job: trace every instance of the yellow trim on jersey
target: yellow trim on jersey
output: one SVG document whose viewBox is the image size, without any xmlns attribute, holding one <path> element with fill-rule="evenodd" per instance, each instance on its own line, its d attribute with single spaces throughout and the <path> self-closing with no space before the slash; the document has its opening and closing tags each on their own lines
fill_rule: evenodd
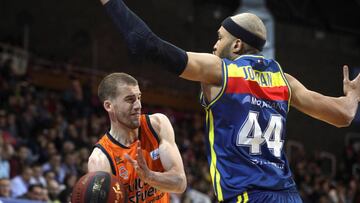
<svg viewBox="0 0 360 203">
<path fill-rule="evenodd" d="M 283 78 L 282 75 L 281 71 L 277 72 L 263 71 L 254 70 L 251 66 L 238 66 L 235 64 L 231 64 L 229 65 L 228 66 L 228 77 L 240 77 L 250 81 L 255 81 L 262 87 L 275 87 L 286 86 L 286 83 Z"/>
<path fill-rule="evenodd" d="M 239 58 L 246 57 L 251 57 L 260 58 L 264 58 L 264 56 L 258 55 L 242 55 L 238 57 L 233 61 L 235 61 L 239 59 Z"/>
<path fill-rule="evenodd" d="M 206 109 L 208 109 L 217 101 L 218 101 L 223 94 L 226 88 L 227 80 L 227 76 L 228 78 L 227 74 L 228 70 L 227 72 L 227 67 L 224 61 L 222 61 L 223 63 L 222 67 L 223 69 L 223 81 L 221 89 L 218 95 L 207 105 Z"/>
<path fill-rule="evenodd" d="M 247 203 L 249 199 L 248 197 L 248 193 L 245 191 L 244 193 L 239 195 L 237 198 L 237 203 Z"/>
<path fill-rule="evenodd" d="M 279 67 L 280 71 L 282 75 L 283 79 L 285 82 L 287 86 L 289 91 L 288 106 L 288 111 L 289 113 L 291 102 L 292 92 L 291 87 L 287 79 L 286 78 L 286 77 L 280 65 L 277 61 L 275 61 Z"/>
<path fill-rule="evenodd" d="M 239 195 L 237 199 L 237 202 L 235 203 L 242 203 L 242 195 Z"/>
<path fill-rule="evenodd" d="M 243 195 L 244 197 L 244 203 L 247 203 L 249 199 L 248 197 L 248 193 L 245 191 Z"/>
<path fill-rule="evenodd" d="M 209 125 L 209 138 L 211 154 L 210 174 L 212 179 L 213 186 L 217 194 L 216 196 L 217 196 L 219 202 L 223 201 L 223 197 L 222 190 L 220 183 L 220 174 L 216 166 L 217 160 L 216 151 L 215 153 L 214 144 L 214 135 L 215 137 L 214 130 L 214 122 L 213 115 L 211 110 L 207 110 L 206 117 L 206 119 Z"/>
</svg>

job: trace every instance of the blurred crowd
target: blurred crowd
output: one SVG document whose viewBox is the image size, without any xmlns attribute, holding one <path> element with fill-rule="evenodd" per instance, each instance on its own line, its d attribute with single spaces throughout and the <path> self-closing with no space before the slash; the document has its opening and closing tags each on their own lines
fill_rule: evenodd
<svg viewBox="0 0 360 203">
<path fill-rule="evenodd" d="M 91 90 L 90 84 L 83 84 L 75 77 L 68 76 L 72 78 L 68 89 L 61 91 L 52 90 L 45 87 L 34 86 L 26 74 L 15 74 L 12 70 L 13 62 L 10 59 L 0 62 L 0 197 L 43 201 L 48 202 L 69 202 L 71 191 L 77 179 L 87 172 L 87 162 L 93 146 L 102 135 L 108 130 L 109 124 L 106 114 L 96 95 Z M 360 149 L 354 143 L 344 148 L 344 161 L 339 163 L 337 175 L 332 177 L 323 171 L 322 161 L 315 156 L 309 156 L 303 151 L 297 151 L 290 163 L 300 192 L 305 203 L 325 202 L 336 203 L 343 203 L 360 202 L 360 192 L 359 177 L 357 171 L 354 172 L 354 166 L 360 163 Z M 174 127 L 176 138 L 184 163 L 188 181 L 188 189 L 183 195 L 172 194 L 172 202 L 203 202 L 215 202 L 212 186 L 205 154 L 204 135 L 204 119 L 201 112 L 184 112 L 162 107 L 152 107 L 144 105 L 143 112 L 148 113 L 163 112 L 169 117 Z"/>
<path fill-rule="evenodd" d="M 56 202 L 68 202 L 71 191 L 77 179 L 87 172 L 87 161 L 93 147 L 98 140 L 110 127 L 108 117 L 97 97 L 92 91 L 88 84 L 81 84 L 80 80 L 69 73 L 71 83 L 67 89 L 62 91 L 53 90 L 33 85 L 30 78 L 26 75 L 18 75 L 13 72 L 11 58 L 0 64 L 0 126 L 0 197 L 8 197 L 22 199 Z M 202 140 L 203 136 L 202 132 L 203 128 L 200 113 L 189 113 L 175 112 L 166 108 L 148 107 L 144 104 L 143 113 L 149 113 L 162 112 L 168 115 L 174 126 L 180 149 L 183 155 L 184 161 L 188 175 L 190 187 L 204 191 L 212 191 L 206 162 Z M 173 199 L 177 199 L 183 202 L 185 198 L 174 194 Z M 196 195 L 196 191 L 188 189 Z"/>
<path fill-rule="evenodd" d="M 329 172 L 329 167 L 322 157 L 316 152 L 311 155 L 307 155 L 304 150 L 300 150 L 293 154 L 293 158 L 290 163 L 294 178 L 304 203 L 360 203 L 360 188 L 359 181 L 360 175 L 359 171 L 354 171 L 354 169 L 359 162 L 360 164 L 360 151 L 354 146 L 358 145 L 355 143 L 353 144 L 349 144 L 344 150 L 344 155 L 342 160 L 338 162 L 336 167 L 337 171 L 335 175 L 331 175 Z"/>
</svg>

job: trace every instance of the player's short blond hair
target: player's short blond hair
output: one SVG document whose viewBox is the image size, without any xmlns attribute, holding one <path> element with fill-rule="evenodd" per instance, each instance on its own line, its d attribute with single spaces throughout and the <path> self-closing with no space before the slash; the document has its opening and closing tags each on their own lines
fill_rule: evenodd
<svg viewBox="0 0 360 203">
<path fill-rule="evenodd" d="M 235 23 L 239 25 L 243 28 L 257 36 L 261 38 L 262 39 L 266 40 L 266 34 L 267 36 L 266 28 L 263 22 L 259 17 L 254 14 L 250 13 L 242 13 L 231 17 L 231 18 Z M 254 52 L 253 49 L 256 49 L 245 43 L 244 42 L 245 45 L 244 46 L 245 52 Z"/>
<path fill-rule="evenodd" d="M 98 87 L 98 96 L 102 103 L 103 102 L 108 99 L 111 99 L 116 98 L 119 93 L 118 90 L 118 86 L 120 85 L 124 85 L 137 86 L 138 82 L 135 78 L 128 74 L 120 72 L 121 73 L 112 73 L 104 77 L 102 81 L 100 83 Z"/>
</svg>

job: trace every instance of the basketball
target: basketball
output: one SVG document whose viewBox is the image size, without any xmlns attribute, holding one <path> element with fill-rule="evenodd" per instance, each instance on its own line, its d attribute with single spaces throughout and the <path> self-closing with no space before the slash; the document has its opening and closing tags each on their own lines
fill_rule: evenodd
<svg viewBox="0 0 360 203">
<path fill-rule="evenodd" d="M 116 177 L 109 173 L 101 171 L 93 172 L 88 173 L 80 178 L 75 185 L 72 192 L 71 199 L 71 203 L 90 203 L 88 202 L 95 203 L 123 203 L 125 199 L 125 193 L 124 186 L 118 181 Z"/>
</svg>

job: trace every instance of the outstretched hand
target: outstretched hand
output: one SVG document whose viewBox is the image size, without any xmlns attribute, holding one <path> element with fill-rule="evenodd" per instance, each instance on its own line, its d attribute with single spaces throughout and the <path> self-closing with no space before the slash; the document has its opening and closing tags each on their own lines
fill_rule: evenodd
<svg viewBox="0 0 360 203">
<path fill-rule="evenodd" d="M 355 79 L 351 80 L 349 78 L 349 69 L 347 65 L 344 65 L 343 68 L 343 73 L 344 77 L 343 82 L 343 90 L 345 95 L 352 95 L 356 98 L 359 103 L 360 101 L 360 74 L 358 74 L 358 75 Z"/>
<path fill-rule="evenodd" d="M 142 152 L 141 145 L 140 141 L 136 141 L 138 142 L 136 156 L 136 160 L 132 159 L 128 154 L 125 154 L 125 158 L 129 161 L 134 168 L 137 174 L 142 181 L 147 182 L 147 181 L 150 177 L 151 173 L 151 171 L 148 167 L 145 159 Z"/>
</svg>

